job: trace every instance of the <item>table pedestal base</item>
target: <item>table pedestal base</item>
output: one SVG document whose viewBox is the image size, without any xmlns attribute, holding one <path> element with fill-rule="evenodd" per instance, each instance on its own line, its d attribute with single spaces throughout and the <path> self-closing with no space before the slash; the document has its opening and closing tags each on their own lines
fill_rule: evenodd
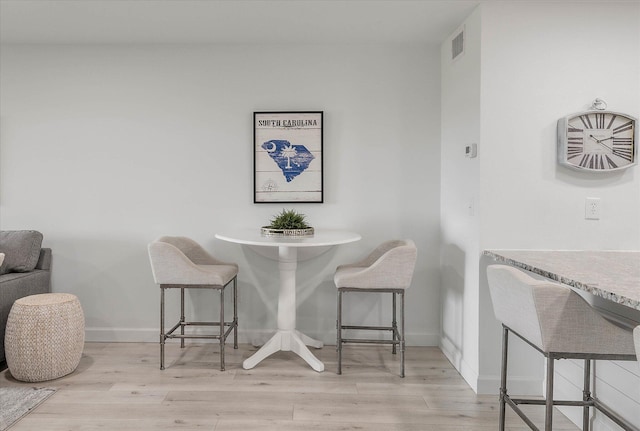
<svg viewBox="0 0 640 431">
<path fill-rule="evenodd" d="M 319 348 L 323 347 L 323 343 L 308 336 L 296 330 L 278 330 L 274 336 L 268 341 L 255 353 L 243 362 L 243 369 L 250 369 L 254 367 L 264 359 L 278 351 L 292 351 L 303 359 L 316 371 L 320 372 L 324 371 L 324 364 L 313 355 L 307 346 L 311 346 L 315 348 Z"/>
</svg>

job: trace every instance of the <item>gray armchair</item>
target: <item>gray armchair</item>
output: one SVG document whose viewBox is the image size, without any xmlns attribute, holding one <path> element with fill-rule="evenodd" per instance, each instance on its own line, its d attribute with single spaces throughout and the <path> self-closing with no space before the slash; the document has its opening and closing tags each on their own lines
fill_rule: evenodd
<svg viewBox="0 0 640 431">
<path fill-rule="evenodd" d="M 233 330 L 234 336 L 234 349 L 238 348 L 237 337 L 237 280 L 238 266 L 233 263 L 227 263 L 217 260 L 193 240 L 185 237 L 174 237 L 164 236 L 149 244 L 148 249 L 154 280 L 161 287 L 160 360 L 160 368 L 164 370 L 165 340 L 171 338 L 179 338 L 181 342 L 181 347 L 184 348 L 184 340 L 188 338 L 197 339 L 217 339 L 220 343 L 220 369 L 225 370 L 224 353 L 225 341 Z M 186 322 L 184 307 L 185 299 L 183 290 L 188 288 L 203 289 L 211 289 L 219 291 L 219 320 L 215 322 Z M 165 331 L 165 289 L 180 288 L 181 306 L 181 315 L 179 321 L 169 330 Z M 233 282 L 233 320 L 225 322 L 224 307 L 224 292 L 226 287 Z M 188 326 L 216 326 L 220 329 L 217 334 L 208 335 L 194 334 L 186 334 L 184 329 Z M 180 334 L 173 333 L 180 327 Z"/>
<path fill-rule="evenodd" d="M 32 230 L 19 230 L 17 231 L 0 231 L 0 253 L 6 254 L 0 266 L 0 363 L 5 362 L 5 355 L 4 342 L 6 325 L 11 307 L 16 300 L 30 295 L 47 293 L 51 292 L 51 279 L 52 249 L 41 247 L 43 237 L 42 233 Z"/>
</svg>

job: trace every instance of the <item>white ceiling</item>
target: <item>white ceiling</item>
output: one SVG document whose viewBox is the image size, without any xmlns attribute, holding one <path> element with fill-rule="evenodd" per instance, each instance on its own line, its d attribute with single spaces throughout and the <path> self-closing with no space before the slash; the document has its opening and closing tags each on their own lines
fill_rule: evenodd
<svg viewBox="0 0 640 431">
<path fill-rule="evenodd" d="M 0 42 L 5 43 L 262 43 L 270 44 L 355 43 L 439 43 L 452 33 L 480 2 L 460 0 L 135 0 L 0 0 Z"/>
</svg>

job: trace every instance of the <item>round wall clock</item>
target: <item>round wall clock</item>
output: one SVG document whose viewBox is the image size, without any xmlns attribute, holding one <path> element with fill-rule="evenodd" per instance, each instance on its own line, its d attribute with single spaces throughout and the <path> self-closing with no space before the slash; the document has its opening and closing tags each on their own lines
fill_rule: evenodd
<svg viewBox="0 0 640 431">
<path fill-rule="evenodd" d="M 607 172 L 621 170 L 637 164 L 638 129 L 637 124 L 637 119 L 626 114 L 604 110 L 591 110 L 570 115 L 558 120 L 558 162 L 573 169 L 596 172 Z"/>
</svg>

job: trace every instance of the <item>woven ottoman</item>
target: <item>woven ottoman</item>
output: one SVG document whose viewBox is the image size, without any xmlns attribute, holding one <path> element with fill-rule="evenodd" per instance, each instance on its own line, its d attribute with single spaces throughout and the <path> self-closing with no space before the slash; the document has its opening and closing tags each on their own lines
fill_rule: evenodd
<svg viewBox="0 0 640 431">
<path fill-rule="evenodd" d="M 78 365 L 82 354 L 84 343 L 84 315 L 78 298 L 74 295 L 66 293 L 49 293 L 28 296 L 15 301 L 9 313 L 5 336 L 5 350 L 7 365 L 11 374 L 15 379 L 28 382 L 37 382 L 55 379 L 66 375 L 74 371 Z"/>
</svg>

